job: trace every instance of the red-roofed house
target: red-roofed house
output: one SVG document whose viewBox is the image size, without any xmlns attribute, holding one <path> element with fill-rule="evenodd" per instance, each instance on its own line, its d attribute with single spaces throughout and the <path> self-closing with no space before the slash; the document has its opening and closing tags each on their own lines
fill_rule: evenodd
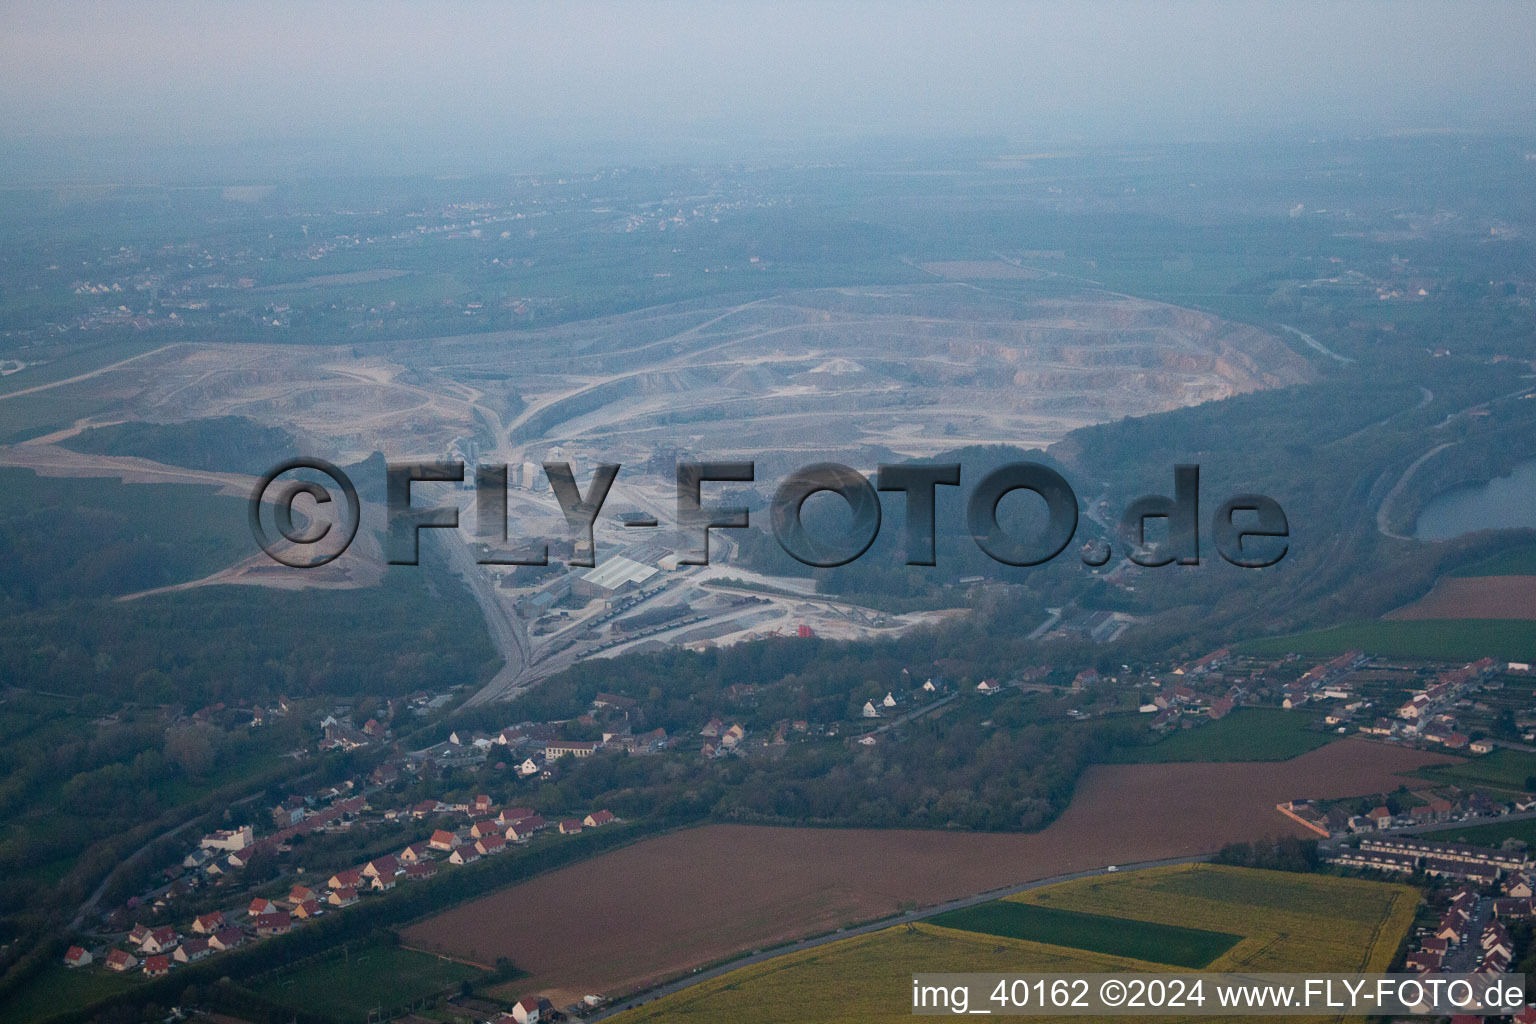
<svg viewBox="0 0 1536 1024">
<path fill-rule="evenodd" d="M 200 935 L 209 935 L 217 931 L 225 926 L 225 918 L 222 912 L 215 911 L 195 918 L 192 928 L 193 932 Z"/>
<path fill-rule="evenodd" d="M 327 888 L 334 890 L 342 888 L 348 888 L 355 889 L 361 885 L 363 881 L 362 871 L 358 869 L 348 869 L 332 875 L 327 882 Z"/>
<path fill-rule="evenodd" d="M 333 888 L 328 898 L 328 902 L 333 906 L 342 907 L 350 906 L 358 901 L 358 896 L 355 888 L 347 886 Z"/>
<path fill-rule="evenodd" d="M 148 954 L 167 953 L 177 945 L 179 938 L 173 927 L 164 926 L 152 930 L 150 934 L 141 945 L 142 951 Z"/>
<path fill-rule="evenodd" d="M 255 930 L 257 935 L 263 937 L 285 934 L 293 929 L 290 914 L 279 911 L 261 915 L 255 919 Z"/>
<path fill-rule="evenodd" d="M 203 959 L 210 955 L 212 951 L 207 939 L 200 937 L 190 937 L 174 950 L 173 957 L 179 963 L 192 963 Z"/>
<path fill-rule="evenodd" d="M 432 861 L 423 861 L 423 862 L 407 865 L 405 869 L 404 876 L 407 881 L 419 881 L 434 877 L 436 873 L 436 864 Z"/>
<path fill-rule="evenodd" d="M 274 912 L 278 909 L 276 903 L 269 899 L 258 897 L 253 899 L 249 905 L 247 912 L 250 917 L 254 918 L 266 914 Z"/>
<path fill-rule="evenodd" d="M 420 863 L 429 859 L 429 845 L 425 842 L 419 842 L 409 846 L 402 850 L 398 857 L 400 863 L 407 866 Z"/>
<path fill-rule="evenodd" d="M 477 840 L 474 847 L 481 855 L 486 856 L 503 852 L 507 847 L 507 841 L 501 834 L 487 836 Z"/>
<path fill-rule="evenodd" d="M 170 974 L 170 960 L 168 956 L 163 955 L 151 955 L 144 961 L 143 970 L 146 976 L 153 977 L 160 977 Z"/>
<path fill-rule="evenodd" d="M 575 834 L 581 832 L 583 827 L 582 822 L 578 819 L 563 819 L 559 824 L 558 829 L 561 834 Z"/>
<path fill-rule="evenodd" d="M 216 950 L 224 951 L 240 947 L 245 943 L 245 934 L 239 927 L 229 927 L 216 932 L 209 940 L 210 947 Z"/>
<path fill-rule="evenodd" d="M 447 852 L 452 852 L 459 844 L 458 837 L 452 832 L 440 829 L 435 830 L 429 842 L 431 849 Z"/>
<path fill-rule="evenodd" d="M 109 970 L 120 972 L 125 972 L 138 965 L 138 959 L 131 954 L 119 949 L 113 949 L 106 959 L 106 965 Z"/>
<path fill-rule="evenodd" d="M 455 848 L 448 858 L 449 862 L 456 865 L 465 865 L 473 863 L 479 860 L 481 855 L 473 846 L 460 846 Z"/>
<path fill-rule="evenodd" d="M 93 962 L 93 955 L 87 950 L 78 946 L 71 946 L 64 956 L 65 965 L 71 968 L 86 966 Z"/>
<path fill-rule="evenodd" d="M 542 823 L 542 819 L 536 817 L 526 818 L 508 825 L 504 837 L 510 841 L 525 842 L 532 838 L 538 828 L 537 822 Z"/>
<path fill-rule="evenodd" d="M 589 827 L 598 827 L 612 822 L 616 819 L 612 813 L 605 809 L 588 814 L 583 820 L 583 824 Z"/>
<path fill-rule="evenodd" d="M 363 868 L 362 875 L 367 878 L 392 877 L 397 873 L 399 866 L 397 859 L 394 855 L 386 855 L 371 861 Z"/>
</svg>

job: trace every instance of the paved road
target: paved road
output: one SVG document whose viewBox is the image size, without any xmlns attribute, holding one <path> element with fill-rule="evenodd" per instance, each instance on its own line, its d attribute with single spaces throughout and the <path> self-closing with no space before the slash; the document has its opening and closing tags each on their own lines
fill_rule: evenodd
<svg viewBox="0 0 1536 1024">
<path fill-rule="evenodd" d="M 954 900 L 949 902 L 831 933 L 751 955 L 696 972 L 678 980 L 650 990 L 640 997 L 626 1000 L 584 1018 L 590 1022 L 603 1019 L 685 989 L 734 970 L 833 942 L 916 921 L 1034 889 L 1069 881 L 1108 874 L 1108 868 L 1099 868 L 1034 880 Z M 1214 855 L 1196 856 L 1143 862 L 1116 866 L 1118 871 L 1129 871 L 1149 868 L 1210 861 Z"/>
<path fill-rule="evenodd" d="M 453 530 L 454 535 L 442 537 L 452 570 L 463 579 L 480 608 L 492 642 L 504 659 L 504 665 L 489 682 L 466 702 L 466 707 L 516 695 L 532 663 L 530 643 L 514 613 L 495 591 L 495 587 L 476 563 L 467 543 Z M 450 531 L 431 531 L 438 535 Z"/>
</svg>

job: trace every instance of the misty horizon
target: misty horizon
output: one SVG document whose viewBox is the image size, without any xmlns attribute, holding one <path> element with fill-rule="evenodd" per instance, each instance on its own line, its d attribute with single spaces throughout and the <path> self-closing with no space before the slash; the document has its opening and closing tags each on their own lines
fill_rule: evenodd
<svg viewBox="0 0 1536 1024">
<path fill-rule="evenodd" d="M 907 145 L 919 139 L 986 140 L 994 153 L 1013 145 L 1209 141 L 1314 131 L 1357 134 L 1457 130 L 1520 130 L 1536 110 L 1536 16 L 1527 5 L 1417 3 L 1348 6 L 1252 4 L 975 6 L 962 19 L 911 4 L 667 5 L 642 9 L 596 4 L 518 6 L 296 5 L 14 5 L 0 52 L 9 71 L 0 90 L 0 140 L 7 179 L 173 178 L 206 175 L 536 171 L 617 163 L 800 159 L 835 156 L 863 143 Z"/>
</svg>

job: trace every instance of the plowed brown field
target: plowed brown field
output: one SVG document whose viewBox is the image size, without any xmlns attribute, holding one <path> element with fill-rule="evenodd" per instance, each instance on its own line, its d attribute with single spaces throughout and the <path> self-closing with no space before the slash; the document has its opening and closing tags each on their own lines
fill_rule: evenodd
<svg viewBox="0 0 1536 1024">
<path fill-rule="evenodd" d="M 715 825 L 658 837 L 546 875 L 458 907 L 407 929 L 405 942 L 486 962 L 505 955 L 532 976 L 511 984 L 516 993 L 543 992 L 561 1005 L 586 993 L 619 994 L 730 955 L 893 912 L 902 901 L 928 905 L 1017 883 L 1112 863 L 1129 863 L 1211 852 L 1228 841 L 1302 832 L 1274 809 L 1282 799 L 1357 796 L 1396 788 L 1402 772 L 1456 758 L 1349 738 L 1285 762 L 1098 766 L 1085 773 L 1069 809 L 1047 829 L 1037 834 L 958 833 L 933 831 L 812 829 Z"/>
<path fill-rule="evenodd" d="M 1536 576 L 1520 575 L 1515 576 L 1461 577 L 1443 577 L 1429 593 L 1417 601 L 1387 613 L 1383 618 L 1390 620 L 1449 619 L 1536 619 Z"/>
</svg>

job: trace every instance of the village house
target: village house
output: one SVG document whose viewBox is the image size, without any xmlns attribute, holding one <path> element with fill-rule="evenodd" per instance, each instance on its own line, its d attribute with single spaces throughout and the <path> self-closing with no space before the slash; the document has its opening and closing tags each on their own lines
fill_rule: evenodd
<svg viewBox="0 0 1536 1024">
<path fill-rule="evenodd" d="M 484 836 L 475 842 L 475 850 L 483 856 L 487 856 L 503 852 L 507 847 L 507 840 L 500 834 Z"/>
<path fill-rule="evenodd" d="M 333 891 L 342 888 L 355 889 L 363 884 L 363 875 L 361 869 L 345 869 L 332 875 L 327 882 L 327 887 Z"/>
<path fill-rule="evenodd" d="M 141 945 L 141 951 L 147 954 L 158 954 L 168 952 L 178 944 L 179 936 L 171 926 L 164 926 L 152 930 Z"/>
<path fill-rule="evenodd" d="M 285 934 L 291 930 L 292 924 L 290 915 L 286 912 L 277 911 L 261 915 L 255 919 L 254 926 L 256 934 L 260 937 L 267 937 Z"/>
<path fill-rule="evenodd" d="M 135 956 L 122 950 L 113 949 L 106 959 L 106 965 L 109 970 L 120 972 L 125 972 L 137 966 L 139 962 Z"/>
<path fill-rule="evenodd" d="M 432 861 L 424 861 L 407 865 L 404 872 L 404 878 L 408 881 L 419 881 L 429 879 L 436 875 L 436 864 Z"/>
<path fill-rule="evenodd" d="M 564 819 L 560 822 L 558 827 L 560 834 L 575 834 L 581 832 L 583 827 L 582 822 L 578 819 Z"/>
<path fill-rule="evenodd" d="M 180 963 L 194 963 L 206 958 L 212 951 L 207 939 L 199 937 L 193 937 L 185 940 L 173 953 L 173 959 Z"/>
<path fill-rule="evenodd" d="M 393 878 L 399 869 L 398 861 L 394 855 L 387 854 L 369 862 L 362 870 L 363 877 L 372 879 L 385 878 Z"/>
<path fill-rule="evenodd" d="M 612 822 L 616 820 L 615 816 L 608 810 L 604 809 L 590 813 L 584 818 L 582 823 L 589 827 L 598 827 Z"/>
<path fill-rule="evenodd" d="M 428 844 L 431 849 L 446 852 L 451 852 L 459 846 L 459 838 L 452 832 L 439 829 L 434 831 Z"/>
<path fill-rule="evenodd" d="M 533 815 L 515 822 L 508 826 L 504 834 L 507 840 L 517 842 L 524 842 L 531 838 L 537 831 L 545 826 L 545 820 L 540 815 Z"/>
<path fill-rule="evenodd" d="M 1493 900 L 1492 910 L 1495 917 L 1502 919 L 1524 918 L 1533 916 L 1533 901 L 1528 898 L 1503 897 Z"/>
<path fill-rule="evenodd" d="M 222 912 L 215 911 L 195 918 L 192 927 L 192 931 L 197 934 L 207 936 L 226 926 L 225 917 Z"/>
<path fill-rule="evenodd" d="M 244 869 L 255 856 L 258 851 L 259 847 L 254 845 L 229 853 L 223 862 L 233 869 Z"/>
<path fill-rule="evenodd" d="M 87 966 L 93 962 L 93 955 L 87 950 L 78 946 L 71 946 L 65 954 L 64 961 L 67 967 L 74 968 Z"/>
<path fill-rule="evenodd" d="M 210 947 L 216 950 L 223 951 L 237 948 L 243 945 L 245 941 L 245 935 L 242 929 L 235 927 L 229 927 L 216 932 L 209 940 Z"/>
<path fill-rule="evenodd" d="M 350 886 L 333 887 L 326 901 L 333 906 L 343 908 L 355 904 L 359 898 L 355 888 Z"/>
<path fill-rule="evenodd" d="M 403 849 L 398 856 L 399 862 L 404 866 L 408 866 L 421 863 L 430 859 L 428 852 L 430 848 L 427 842 L 418 842 Z"/>
<path fill-rule="evenodd" d="M 480 854 L 475 848 L 468 846 L 458 846 L 453 850 L 448 859 L 450 863 L 457 865 L 465 865 L 477 862 L 480 858 Z"/>
<path fill-rule="evenodd" d="M 279 909 L 275 902 L 267 898 L 257 897 L 252 900 L 249 905 L 247 910 L 248 916 L 254 918 L 263 914 L 274 912 Z"/>
<path fill-rule="evenodd" d="M 151 955 L 144 960 L 143 971 L 145 975 L 151 977 L 162 977 L 169 974 L 171 966 L 169 956 L 163 955 Z"/>
<path fill-rule="evenodd" d="M 294 904 L 291 911 L 293 917 L 302 920 L 311 920 L 321 915 L 323 911 L 318 899 L 312 897 Z"/>
<path fill-rule="evenodd" d="M 509 1018 L 519 1024 L 536 1024 L 553 1013 L 554 1008 L 550 1001 L 542 997 L 524 997 L 514 1005 Z"/>
</svg>

